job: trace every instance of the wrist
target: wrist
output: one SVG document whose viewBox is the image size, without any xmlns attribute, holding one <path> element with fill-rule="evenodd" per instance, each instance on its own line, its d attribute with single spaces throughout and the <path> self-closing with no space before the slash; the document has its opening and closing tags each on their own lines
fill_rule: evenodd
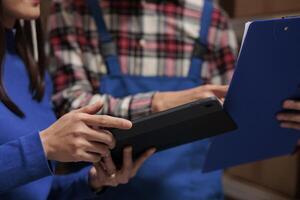
<svg viewBox="0 0 300 200">
<path fill-rule="evenodd" d="M 41 141 L 44 151 L 45 155 L 48 160 L 53 160 L 53 151 L 50 144 L 49 145 L 49 140 L 47 132 L 45 130 L 40 132 L 40 137 Z"/>
<path fill-rule="evenodd" d="M 151 108 L 152 112 L 154 113 L 159 112 L 163 110 L 163 93 L 157 92 L 156 92 L 153 97 Z"/>
<path fill-rule="evenodd" d="M 99 184 L 99 181 L 95 180 L 97 179 L 93 177 L 96 177 L 96 171 L 94 167 L 92 167 L 89 172 L 88 175 L 88 181 L 89 187 L 90 187 L 92 191 L 96 193 L 101 192 L 104 187 L 104 185 L 103 184 Z"/>
<path fill-rule="evenodd" d="M 184 93 L 185 91 L 185 95 L 188 99 L 187 98 L 187 102 L 191 102 L 196 100 L 201 99 L 202 92 L 198 90 L 200 89 L 198 88 L 193 88 L 191 89 L 185 90 Z"/>
<path fill-rule="evenodd" d="M 196 99 L 196 95 L 197 95 L 193 89 L 188 89 L 190 90 L 185 90 L 181 91 L 156 93 L 153 98 L 152 105 L 152 111 L 154 112 L 158 112 L 166 110 L 183 104 L 194 100 Z"/>
</svg>

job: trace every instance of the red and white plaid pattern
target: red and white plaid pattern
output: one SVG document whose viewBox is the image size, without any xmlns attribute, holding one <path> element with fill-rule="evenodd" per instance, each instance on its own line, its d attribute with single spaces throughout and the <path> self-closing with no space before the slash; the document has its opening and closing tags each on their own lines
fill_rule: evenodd
<svg viewBox="0 0 300 200">
<path fill-rule="evenodd" d="M 176 3 L 171 0 L 161 2 L 157 1 L 135 0 L 102 0 L 101 5 L 107 26 L 117 44 L 122 73 L 127 75 L 150 76 L 186 77 L 188 75 L 193 48 L 195 40 L 199 37 L 200 22 L 204 0 L 180 0 Z M 99 94 L 98 89 L 101 82 L 101 77 L 107 73 L 99 48 L 98 32 L 93 18 L 88 10 L 84 0 L 53 0 L 48 26 L 49 30 L 52 64 L 50 70 L 54 78 L 55 94 L 53 98 L 57 109 L 64 113 L 99 100 L 104 100 L 104 108 L 102 113 L 131 119 L 137 116 L 146 115 L 151 112 L 151 99 L 154 93 L 139 94 L 118 99 L 106 94 Z M 215 4 L 209 31 L 208 51 L 200 76 L 206 83 L 221 84 L 228 83 L 232 75 L 237 47 L 234 33 L 229 27 L 227 15 Z"/>
</svg>

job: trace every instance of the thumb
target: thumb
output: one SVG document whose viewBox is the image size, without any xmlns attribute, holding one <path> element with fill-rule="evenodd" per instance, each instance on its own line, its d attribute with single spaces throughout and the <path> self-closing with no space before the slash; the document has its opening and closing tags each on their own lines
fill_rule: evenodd
<svg viewBox="0 0 300 200">
<path fill-rule="evenodd" d="M 77 110 L 77 112 L 84 113 L 92 115 L 96 114 L 101 110 L 103 106 L 103 102 L 99 101 L 93 104 L 89 105 L 88 105 Z"/>
</svg>

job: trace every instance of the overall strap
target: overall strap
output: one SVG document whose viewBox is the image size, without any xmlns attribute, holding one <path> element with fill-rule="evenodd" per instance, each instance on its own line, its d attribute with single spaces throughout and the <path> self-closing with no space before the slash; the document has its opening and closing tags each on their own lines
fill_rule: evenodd
<svg viewBox="0 0 300 200">
<path fill-rule="evenodd" d="M 100 49 L 106 64 L 108 68 L 108 73 L 111 75 L 119 75 L 121 74 L 120 65 L 117 52 L 117 48 L 108 30 L 107 29 L 104 19 L 102 11 L 99 5 L 100 4 L 100 0 L 87 0 L 86 2 L 89 10 L 91 13 L 95 21 L 97 27 L 99 38 L 99 40 L 101 44 Z"/>
<path fill-rule="evenodd" d="M 201 74 L 204 57 L 207 51 L 208 42 L 208 38 L 209 28 L 210 28 L 213 9 L 213 4 L 212 0 L 204 0 L 203 10 L 202 11 L 202 15 L 200 19 L 200 24 L 199 37 L 195 42 L 194 49 L 191 61 L 190 69 L 188 77 L 192 78 L 193 79 L 199 79 L 200 74 Z"/>
</svg>

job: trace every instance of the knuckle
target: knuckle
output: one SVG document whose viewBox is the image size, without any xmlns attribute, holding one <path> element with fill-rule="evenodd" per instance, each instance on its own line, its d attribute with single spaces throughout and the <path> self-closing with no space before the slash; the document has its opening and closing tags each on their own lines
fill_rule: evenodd
<svg viewBox="0 0 300 200">
<path fill-rule="evenodd" d="M 83 157 L 83 155 L 81 151 L 77 149 L 73 151 L 73 157 L 74 157 L 76 161 L 82 161 Z"/>
<path fill-rule="evenodd" d="M 83 113 L 76 113 L 75 116 L 76 119 L 81 121 L 85 116 Z"/>
<path fill-rule="evenodd" d="M 71 113 L 70 117 L 72 121 L 73 122 L 77 122 L 81 121 L 82 114 L 80 113 Z"/>
<path fill-rule="evenodd" d="M 80 129 L 76 128 L 72 133 L 73 138 L 78 138 L 82 135 L 82 131 Z M 74 141 L 74 143 L 75 143 L 75 142 Z"/>
<path fill-rule="evenodd" d="M 110 155 L 110 151 L 107 146 L 103 146 L 101 154 L 102 154 L 102 156 L 108 157 Z"/>
<path fill-rule="evenodd" d="M 100 119 L 101 123 L 106 124 L 109 122 L 108 117 L 107 115 L 104 115 L 100 117 Z"/>
<path fill-rule="evenodd" d="M 75 139 L 73 143 L 73 146 L 72 147 L 74 151 L 78 151 L 82 149 L 83 147 L 83 142 L 79 139 Z"/>
<path fill-rule="evenodd" d="M 81 113 L 74 113 L 73 116 L 74 121 L 81 121 L 82 115 Z"/>
<path fill-rule="evenodd" d="M 109 152 L 110 152 L 107 147 L 106 145 L 101 145 L 97 147 L 97 151 L 101 156 L 105 157 L 109 156 Z"/>
<path fill-rule="evenodd" d="M 88 133 L 88 130 L 86 126 L 82 125 L 77 125 L 75 128 L 74 132 L 74 136 L 78 137 L 82 137 Z"/>
</svg>

